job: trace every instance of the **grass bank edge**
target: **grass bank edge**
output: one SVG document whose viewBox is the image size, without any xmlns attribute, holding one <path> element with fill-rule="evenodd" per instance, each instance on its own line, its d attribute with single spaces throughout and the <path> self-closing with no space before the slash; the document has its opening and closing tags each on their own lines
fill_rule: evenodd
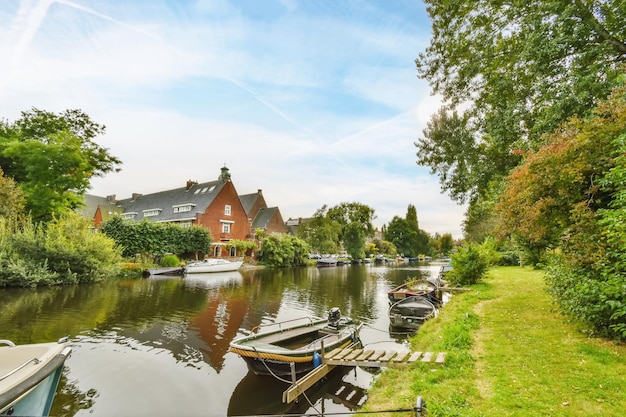
<svg viewBox="0 0 626 417">
<path fill-rule="evenodd" d="M 411 407 L 419 395 L 425 399 L 430 416 L 453 416 L 526 415 L 622 415 L 626 402 L 618 393 L 626 391 L 626 346 L 602 339 L 586 337 L 576 323 L 568 323 L 555 309 L 545 291 L 543 272 L 519 267 L 493 267 L 484 282 L 470 287 L 468 292 L 455 295 L 437 318 L 426 322 L 411 340 L 411 350 L 416 351 L 447 351 L 446 363 L 442 366 L 419 363 L 406 369 L 388 369 L 380 374 L 370 391 L 364 410 L 371 411 Z M 538 378 L 531 372 L 523 373 L 519 370 L 533 368 L 518 361 L 526 359 L 527 353 L 515 351 L 517 347 L 509 340 L 511 331 L 523 338 L 536 337 L 537 327 L 543 327 L 544 337 L 552 339 L 554 343 L 537 344 L 539 355 L 558 359 L 549 361 L 550 376 Z M 536 297 L 534 306 L 529 308 L 518 300 L 523 297 Z M 546 378 L 557 378 L 558 383 L 546 391 Z M 545 322 L 545 326 L 529 326 L 534 321 Z M 585 373 L 586 369 L 593 369 L 592 376 Z M 542 389 L 540 398 L 533 396 Z M 495 312 L 499 317 L 486 317 Z M 524 320 L 518 320 L 519 315 L 525 315 Z M 573 349 L 565 349 L 569 344 L 573 344 Z M 540 362 L 532 365 L 546 366 Z"/>
</svg>

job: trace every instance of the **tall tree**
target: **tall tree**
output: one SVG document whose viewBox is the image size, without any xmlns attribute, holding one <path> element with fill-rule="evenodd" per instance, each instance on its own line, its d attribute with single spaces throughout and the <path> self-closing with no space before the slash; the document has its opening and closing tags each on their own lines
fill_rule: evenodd
<svg viewBox="0 0 626 417">
<path fill-rule="evenodd" d="M 482 0 L 453 1 L 447 0 L 425 0 L 432 23 L 433 35 L 429 46 L 416 60 L 419 77 L 429 80 L 433 94 L 441 94 L 444 102 L 442 109 L 435 115 L 417 143 L 419 164 L 427 165 L 439 175 L 442 186 L 457 201 L 474 201 L 481 197 L 493 180 L 498 181 L 522 160 L 518 151 L 540 147 L 542 134 L 553 131 L 560 123 L 575 115 L 586 116 L 597 102 L 608 95 L 620 73 L 620 67 L 626 60 L 626 10 L 623 0 L 532 0 L 521 2 Z"/>
<path fill-rule="evenodd" d="M 70 211 L 82 204 L 85 191 L 89 188 L 91 178 L 101 176 L 113 171 L 119 171 L 120 160 L 109 154 L 108 150 L 95 143 L 94 139 L 105 132 L 105 126 L 93 122 L 86 114 L 79 110 L 70 110 L 57 114 L 33 108 L 31 111 L 23 112 L 21 118 L 13 122 L 0 121 L 0 166 L 8 177 L 16 181 L 24 192 L 26 199 L 26 210 L 37 220 L 49 220 L 53 215 Z"/>
<path fill-rule="evenodd" d="M 1 168 L 0 169 L 0 217 L 12 219 L 16 219 L 22 216 L 25 203 L 25 199 L 21 190 L 13 180 L 5 176 Z"/>
</svg>

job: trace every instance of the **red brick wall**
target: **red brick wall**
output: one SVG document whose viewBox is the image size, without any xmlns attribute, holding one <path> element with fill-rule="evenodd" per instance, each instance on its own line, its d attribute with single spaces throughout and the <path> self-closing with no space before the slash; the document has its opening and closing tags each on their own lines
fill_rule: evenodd
<svg viewBox="0 0 626 417">
<path fill-rule="evenodd" d="M 250 223 L 233 185 L 232 182 L 227 182 L 213 201 L 203 214 L 198 216 L 197 224 L 207 228 L 211 231 L 213 242 L 233 240 L 231 239 L 242 240 L 246 240 L 250 232 Z M 219 219 L 224 220 L 235 221 L 231 225 L 230 234 L 226 235 L 222 234 L 222 224 Z M 231 205 L 231 214 L 228 216 L 224 214 L 226 205 Z"/>
<path fill-rule="evenodd" d="M 276 210 L 274 214 L 268 224 L 267 233 L 287 233 L 287 228 L 281 214 L 279 210 Z"/>
<path fill-rule="evenodd" d="M 95 212 L 93 222 L 94 220 L 94 227 L 96 228 L 100 228 L 100 225 L 101 227 L 103 221 L 102 218 L 102 214 L 101 209 L 102 208 L 98 207 Z"/>
</svg>

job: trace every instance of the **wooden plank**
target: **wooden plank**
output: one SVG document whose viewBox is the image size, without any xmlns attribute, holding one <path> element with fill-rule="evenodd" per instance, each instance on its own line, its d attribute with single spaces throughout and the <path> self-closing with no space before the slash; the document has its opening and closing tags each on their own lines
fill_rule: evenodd
<svg viewBox="0 0 626 417">
<path fill-rule="evenodd" d="M 337 348 L 325 354 L 324 353 L 324 358 L 327 359 L 328 359 L 332 358 L 343 350 L 342 348 Z"/>
<path fill-rule="evenodd" d="M 402 362 L 409 356 L 409 352 L 406 352 L 402 353 L 398 353 L 398 355 L 393 358 L 393 362 Z"/>
<path fill-rule="evenodd" d="M 445 361 L 446 352 L 439 352 L 436 357 L 435 362 L 435 363 L 439 364 L 443 364 Z"/>
<path fill-rule="evenodd" d="M 342 359 L 348 355 L 352 352 L 352 349 L 351 349 L 347 348 L 349 349 L 344 349 L 332 358 L 335 360 L 339 360 Z"/>
<path fill-rule="evenodd" d="M 408 362 L 413 362 L 417 361 L 422 354 L 423 353 L 419 351 L 417 352 L 413 352 L 407 361 Z"/>
<path fill-rule="evenodd" d="M 290 403 L 294 401 L 309 388 L 330 372 L 335 366 L 324 364 L 310 372 L 285 391 L 283 393 L 282 399 L 283 403 Z"/>
<path fill-rule="evenodd" d="M 383 350 L 377 350 L 379 351 L 375 351 L 375 352 L 369 359 L 373 361 L 379 360 L 382 356 L 384 356 L 386 352 Z"/>
<path fill-rule="evenodd" d="M 396 354 L 398 352 L 394 351 L 387 351 L 384 356 L 379 359 L 382 362 L 387 362 L 391 360 Z"/>
<path fill-rule="evenodd" d="M 344 357 L 344 360 L 352 360 L 358 357 L 364 351 L 361 349 L 356 349 L 348 355 Z"/>
<path fill-rule="evenodd" d="M 432 358 L 433 353 L 431 352 L 425 352 L 423 356 L 421 361 L 424 362 L 430 362 Z"/>
<path fill-rule="evenodd" d="M 358 361 L 362 361 L 367 359 L 374 355 L 375 351 L 371 350 L 365 350 L 360 356 L 355 359 Z"/>
</svg>

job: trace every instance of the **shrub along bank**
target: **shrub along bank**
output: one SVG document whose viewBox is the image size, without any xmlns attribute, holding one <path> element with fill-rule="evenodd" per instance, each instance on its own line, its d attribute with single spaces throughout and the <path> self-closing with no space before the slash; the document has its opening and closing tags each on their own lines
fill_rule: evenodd
<svg viewBox="0 0 626 417">
<path fill-rule="evenodd" d="M 616 416 L 622 416 L 626 406 L 626 359 L 626 345 L 589 336 L 577 323 L 567 322 L 556 310 L 545 290 L 544 273 L 532 269 L 515 267 L 492 268 L 483 283 L 472 286 L 470 291 L 455 295 L 439 316 L 425 323 L 410 341 L 412 351 L 447 351 L 446 362 L 443 366 L 419 363 L 403 369 L 388 369 L 380 374 L 369 393 L 364 411 L 399 409 L 413 406 L 420 395 L 425 400 L 429 416 Z"/>
</svg>

